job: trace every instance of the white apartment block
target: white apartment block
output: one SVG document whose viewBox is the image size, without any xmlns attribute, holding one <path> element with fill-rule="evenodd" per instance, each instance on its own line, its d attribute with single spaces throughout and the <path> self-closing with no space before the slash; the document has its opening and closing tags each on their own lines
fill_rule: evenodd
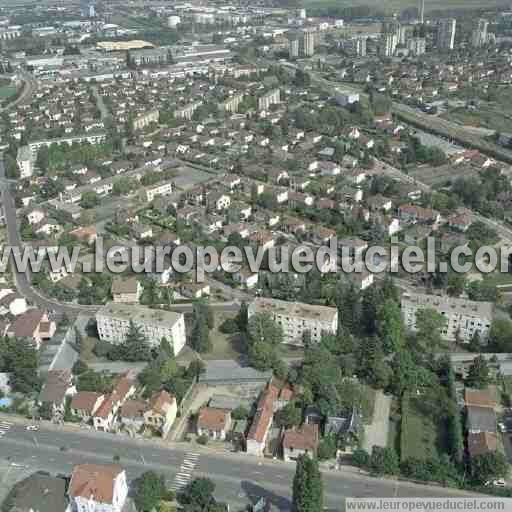
<svg viewBox="0 0 512 512">
<path fill-rule="evenodd" d="M 168 181 L 155 185 L 149 186 L 141 190 L 140 194 L 141 198 L 147 202 L 150 202 L 158 196 L 164 196 L 171 195 L 174 191 L 175 187 L 173 181 Z"/>
<path fill-rule="evenodd" d="M 276 323 L 282 327 L 284 335 L 284 343 L 295 345 L 303 345 L 303 337 L 305 332 L 310 332 L 312 343 L 317 343 L 321 340 L 322 333 L 329 333 L 333 334 L 337 332 L 338 324 L 338 313 L 337 309 L 333 307 L 319 306 L 295 302 L 293 303 L 275 299 L 263 298 L 258 298 L 248 307 L 248 314 L 249 318 L 258 313 L 266 313 L 270 315 Z"/>
<path fill-rule="evenodd" d="M 133 121 L 133 126 L 134 130 L 141 130 L 152 123 L 158 123 L 159 119 L 159 111 L 155 109 L 143 114 L 137 116 Z"/>
<path fill-rule="evenodd" d="M 17 154 L 17 164 L 20 171 L 20 178 L 23 179 L 28 178 L 32 176 L 34 171 L 34 159 L 31 151 L 29 146 L 26 145 L 19 148 Z"/>
<path fill-rule="evenodd" d="M 49 147 L 53 144 L 59 145 L 66 144 L 70 146 L 74 143 L 78 144 L 87 143 L 94 145 L 104 143 L 106 139 L 106 133 L 98 133 L 96 134 L 91 134 L 80 136 L 75 136 L 44 140 L 36 141 L 29 143 L 28 146 L 30 149 L 33 159 L 37 157 L 38 150 L 43 146 Z"/>
<path fill-rule="evenodd" d="M 268 110 L 271 105 L 280 103 L 280 89 L 276 88 L 266 93 L 258 99 L 258 110 Z"/>
<path fill-rule="evenodd" d="M 139 328 L 151 346 L 158 346 L 164 336 L 173 347 L 176 356 L 185 345 L 186 339 L 184 315 L 180 313 L 153 309 L 141 306 L 123 304 L 110 302 L 97 312 L 96 317 L 99 336 L 101 340 L 116 344 L 125 342 L 131 320 Z"/>
<path fill-rule="evenodd" d="M 486 340 L 494 317 L 495 305 L 491 302 L 478 302 L 465 299 L 415 293 L 403 293 L 401 302 L 402 315 L 406 326 L 414 331 L 416 327 L 416 315 L 417 311 L 428 308 L 433 309 L 444 316 L 447 322 L 442 334 L 443 338 L 450 341 L 454 341 L 458 338 L 466 343 L 470 342 L 475 332 L 479 333 L 481 340 Z"/>
</svg>

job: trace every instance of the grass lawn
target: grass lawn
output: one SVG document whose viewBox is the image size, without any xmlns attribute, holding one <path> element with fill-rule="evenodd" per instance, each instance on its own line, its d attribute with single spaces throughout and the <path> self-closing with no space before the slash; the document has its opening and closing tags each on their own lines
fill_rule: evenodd
<svg viewBox="0 0 512 512">
<path fill-rule="evenodd" d="M 400 446 L 401 460 L 406 460 L 409 458 L 414 458 L 422 460 L 438 456 L 440 446 L 444 444 L 444 426 L 436 423 L 433 416 L 422 411 L 421 405 L 422 401 L 422 396 L 411 396 L 407 403 L 404 401 L 402 405 L 402 416 L 400 428 Z"/>
<path fill-rule="evenodd" d="M 476 111 L 469 111 L 465 109 L 455 109 L 441 116 L 443 118 L 453 122 L 456 122 L 462 125 L 491 129 L 499 132 L 506 131 L 510 126 L 511 120 L 510 115 L 505 112 L 499 112 L 494 109 L 487 109 L 483 108 Z"/>
<path fill-rule="evenodd" d="M 491 284 L 496 286 L 501 285 L 512 285 L 512 273 L 504 272 L 500 272 L 497 270 L 492 273 L 488 275 L 483 279 L 486 284 Z"/>
<path fill-rule="evenodd" d="M 0 100 L 6 99 L 16 94 L 16 86 L 6 85 L 4 86 L 0 86 Z"/>
</svg>

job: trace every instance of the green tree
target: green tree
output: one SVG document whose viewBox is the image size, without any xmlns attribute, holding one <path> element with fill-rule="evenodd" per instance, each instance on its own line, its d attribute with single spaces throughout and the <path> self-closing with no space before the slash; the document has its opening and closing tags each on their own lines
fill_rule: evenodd
<svg viewBox="0 0 512 512">
<path fill-rule="evenodd" d="M 248 321 L 248 307 L 246 302 L 242 301 L 240 305 L 240 310 L 236 318 L 236 321 L 238 325 L 238 327 L 241 332 L 245 332 L 247 331 Z"/>
<path fill-rule="evenodd" d="M 331 434 L 326 435 L 320 440 L 318 448 L 318 460 L 327 460 L 332 459 L 336 457 L 337 449 L 337 443 L 335 435 Z"/>
<path fill-rule="evenodd" d="M 241 420 L 246 419 L 249 415 L 249 411 L 244 406 L 240 405 L 233 410 L 231 415 L 234 420 Z"/>
<path fill-rule="evenodd" d="M 445 327 L 447 322 L 445 317 L 430 307 L 417 311 L 416 316 L 416 338 L 421 347 L 429 354 L 445 347 L 446 345 L 442 337 L 442 331 Z"/>
<path fill-rule="evenodd" d="M 121 347 L 121 356 L 124 361 L 149 361 L 151 358 L 151 352 L 147 340 L 141 331 L 140 327 L 130 320 L 128 331 L 124 342 Z"/>
<path fill-rule="evenodd" d="M 275 417 L 276 424 L 288 429 L 292 427 L 297 426 L 301 423 L 302 419 L 302 415 L 301 410 L 294 402 L 290 402 L 282 408 L 276 412 Z"/>
<path fill-rule="evenodd" d="M 402 347 L 403 341 L 403 331 L 400 307 L 399 307 L 398 303 L 391 299 L 388 299 L 377 308 L 377 332 L 382 340 L 382 346 L 385 353 L 388 354 L 396 352 Z"/>
<path fill-rule="evenodd" d="M 44 175 L 47 171 L 49 167 L 49 150 L 47 146 L 43 144 L 38 150 L 36 160 L 36 165 L 40 170 Z"/>
<path fill-rule="evenodd" d="M 512 352 L 512 321 L 505 319 L 495 319 L 492 324 L 489 334 L 489 349 L 494 352 L 501 353 Z"/>
<path fill-rule="evenodd" d="M 397 454 L 392 448 L 388 447 L 383 448 L 379 446 L 373 446 L 370 458 L 370 468 L 373 473 L 379 475 L 396 475 L 399 471 L 399 462 Z"/>
<path fill-rule="evenodd" d="M 147 471 L 137 480 L 134 497 L 134 501 L 138 511 L 145 512 L 150 512 L 156 508 L 161 500 L 166 494 L 166 490 L 164 477 L 153 471 Z"/>
<path fill-rule="evenodd" d="M 293 485 L 292 512 L 321 512 L 323 509 L 323 486 L 317 460 L 306 455 L 300 455 L 297 461 Z"/>
<path fill-rule="evenodd" d="M 474 480 L 482 484 L 493 480 L 507 477 L 509 471 L 509 467 L 505 455 L 498 451 L 494 452 L 489 452 L 471 457 L 470 468 L 471 474 Z"/>
<path fill-rule="evenodd" d="M 266 313 L 258 313 L 250 317 L 248 324 L 247 333 L 248 353 L 250 364 L 260 370 L 267 370 L 275 366 L 278 362 L 277 347 L 283 340 L 283 332 L 281 327 Z"/>
<path fill-rule="evenodd" d="M 98 194 L 94 191 L 87 191 L 89 192 L 84 192 L 81 197 L 80 204 L 81 207 L 86 209 L 90 209 L 94 208 L 99 205 L 100 201 Z"/>
<path fill-rule="evenodd" d="M 466 386 L 481 389 L 485 388 L 489 385 L 490 381 L 490 377 L 489 366 L 487 362 L 486 358 L 481 355 L 474 359 L 468 370 L 468 374 L 466 378 Z"/>
</svg>

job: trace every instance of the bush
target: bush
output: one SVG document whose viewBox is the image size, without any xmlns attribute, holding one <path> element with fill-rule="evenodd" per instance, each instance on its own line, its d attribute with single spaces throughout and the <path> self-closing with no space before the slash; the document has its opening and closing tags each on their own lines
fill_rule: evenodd
<svg viewBox="0 0 512 512">
<path fill-rule="evenodd" d="M 199 436 L 198 436 L 196 440 L 197 442 L 198 443 L 202 445 L 207 445 L 208 441 L 209 441 L 209 437 L 207 435 L 203 434 Z"/>
<path fill-rule="evenodd" d="M 243 406 L 241 405 L 239 406 L 233 410 L 231 415 L 234 420 L 242 420 L 247 418 L 249 414 L 249 411 Z"/>
<path fill-rule="evenodd" d="M 393 449 L 388 447 L 384 448 L 377 446 L 373 446 L 372 453 L 370 457 L 370 468 L 373 473 L 377 475 L 395 475 L 399 473 L 399 463 L 397 454 Z"/>
<path fill-rule="evenodd" d="M 352 457 L 352 463 L 357 466 L 363 468 L 368 468 L 370 463 L 370 455 L 363 449 L 357 449 L 353 452 Z"/>
<path fill-rule="evenodd" d="M 331 434 L 324 437 L 320 442 L 318 448 L 318 460 L 327 460 L 332 459 L 336 457 L 337 448 L 337 444 L 336 439 L 334 435 Z"/>
<path fill-rule="evenodd" d="M 239 331 L 239 326 L 235 319 L 229 318 L 223 322 L 219 328 L 220 331 L 225 334 L 233 334 Z"/>
</svg>

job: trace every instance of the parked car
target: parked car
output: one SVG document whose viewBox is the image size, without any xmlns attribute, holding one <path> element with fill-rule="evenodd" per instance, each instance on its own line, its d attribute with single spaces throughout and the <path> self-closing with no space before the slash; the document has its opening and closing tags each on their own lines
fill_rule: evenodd
<svg viewBox="0 0 512 512">
<path fill-rule="evenodd" d="M 29 431 L 38 431 L 39 429 L 39 427 L 35 425 L 30 425 L 26 427 L 26 430 Z"/>
</svg>

